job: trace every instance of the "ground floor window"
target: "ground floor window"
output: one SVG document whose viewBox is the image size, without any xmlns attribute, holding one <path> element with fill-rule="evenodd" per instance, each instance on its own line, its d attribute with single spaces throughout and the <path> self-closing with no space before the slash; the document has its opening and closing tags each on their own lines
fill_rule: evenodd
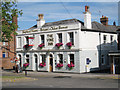
<svg viewBox="0 0 120 90">
<path fill-rule="evenodd" d="M 60 64 L 61 62 L 63 65 L 63 54 L 58 54 L 58 58 Z"/>
<path fill-rule="evenodd" d="M 29 55 L 26 55 L 26 62 L 29 63 Z"/>
<path fill-rule="evenodd" d="M 2 52 L 2 57 L 4 58 L 8 57 L 8 53 L 4 52 Z"/>
<path fill-rule="evenodd" d="M 44 54 L 41 55 L 42 61 L 42 63 L 46 63 L 46 55 Z"/>
<path fill-rule="evenodd" d="M 101 57 L 101 64 L 104 65 L 105 63 L 105 56 L 103 54 Z"/>
<path fill-rule="evenodd" d="M 74 65 L 74 54 L 71 54 L 69 55 L 70 59 L 70 64 L 73 63 Z"/>
</svg>

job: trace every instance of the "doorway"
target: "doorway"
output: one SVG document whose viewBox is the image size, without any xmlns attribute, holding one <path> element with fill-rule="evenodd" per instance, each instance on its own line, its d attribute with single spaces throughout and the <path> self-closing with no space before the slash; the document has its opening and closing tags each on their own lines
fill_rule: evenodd
<svg viewBox="0 0 120 90">
<path fill-rule="evenodd" d="M 37 64 L 38 63 L 37 60 L 38 59 L 36 54 L 34 55 L 35 65 L 35 70 L 36 72 L 38 67 Z"/>
<path fill-rule="evenodd" d="M 115 70 L 115 74 L 120 74 L 120 57 L 116 57 L 114 58 Z"/>
<path fill-rule="evenodd" d="M 51 53 L 49 56 L 49 63 L 50 61 L 49 66 L 49 71 L 52 72 L 53 72 L 53 55 Z"/>
</svg>

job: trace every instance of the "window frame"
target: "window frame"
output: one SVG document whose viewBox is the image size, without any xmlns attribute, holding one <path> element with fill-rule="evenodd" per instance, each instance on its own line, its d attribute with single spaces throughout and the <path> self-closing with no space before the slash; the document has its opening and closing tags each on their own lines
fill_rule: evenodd
<svg viewBox="0 0 120 90">
<path fill-rule="evenodd" d="M 72 42 L 72 45 L 74 45 L 74 32 L 68 32 L 69 38 L 69 42 Z M 72 37 L 72 38 L 71 39 L 71 37 Z"/>
<path fill-rule="evenodd" d="M 26 54 L 26 62 L 29 63 L 30 63 L 30 55 L 29 54 Z M 28 55 L 28 58 L 27 56 Z"/>
<path fill-rule="evenodd" d="M 63 54 L 58 54 L 58 57 L 59 61 L 58 59 L 59 63 L 63 64 Z M 60 56 L 62 56 L 62 60 L 61 57 Z"/>
<path fill-rule="evenodd" d="M 45 54 L 41 54 L 41 62 L 44 63 L 42 62 L 46 63 L 46 55 Z M 44 57 L 43 58 L 43 56 L 44 56 Z"/>
<path fill-rule="evenodd" d="M 101 55 L 101 65 L 105 65 L 105 56 L 103 55 Z"/>
<path fill-rule="evenodd" d="M 58 43 L 62 43 L 63 41 L 62 37 L 63 37 L 62 33 L 58 33 L 57 35 L 58 39 Z M 60 38 L 60 36 L 61 36 L 61 37 Z"/>
<path fill-rule="evenodd" d="M 21 48 L 22 46 L 22 39 L 23 38 L 19 37 L 17 39 L 18 43 L 17 41 L 17 48 Z M 20 41 L 19 42 L 19 40 L 20 40 Z"/>
<path fill-rule="evenodd" d="M 71 65 L 71 61 L 74 65 L 75 63 L 75 58 L 74 54 L 69 54 L 70 63 Z M 73 55 L 73 60 L 71 59 L 71 55 Z"/>
<path fill-rule="evenodd" d="M 106 44 L 107 42 L 107 35 L 103 35 L 103 43 Z"/>
<path fill-rule="evenodd" d="M 111 45 L 113 45 L 114 37 L 113 35 L 110 35 L 110 41 Z"/>
<path fill-rule="evenodd" d="M 45 45 L 45 35 L 40 35 L 41 44 L 44 43 Z M 42 38 L 42 36 L 43 36 L 43 37 Z"/>
</svg>

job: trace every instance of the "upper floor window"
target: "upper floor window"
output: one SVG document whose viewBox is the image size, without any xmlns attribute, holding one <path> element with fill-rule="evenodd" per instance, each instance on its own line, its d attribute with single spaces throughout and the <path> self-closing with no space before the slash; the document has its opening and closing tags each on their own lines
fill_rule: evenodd
<svg viewBox="0 0 120 90">
<path fill-rule="evenodd" d="M 21 43 L 21 37 L 18 37 L 18 38 L 17 42 L 18 40 L 17 45 L 18 43 L 18 48 L 21 48 L 22 44 Z"/>
<path fill-rule="evenodd" d="M 41 43 L 45 43 L 44 40 L 44 35 L 40 35 L 41 39 Z"/>
<path fill-rule="evenodd" d="M 74 65 L 74 54 L 71 54 L 69 55 L 70 59 L 70 63 L 73 63 Z"/>
<path fill-rule="evenodd" d="M 63 63 L 63 54 L 58 54 L 58 57 L 59 63 Z"/>
<path fill-rule="evenodd" d="M 110 36 L 111 46 L 113 43 L 113 35 Z"/>
<path fill-rule="evenodd" d="M 75 33 L 71 32 L 67 34 L 69 34 L 69 42 L 72 42 L 72 45 L 74 45 L 74 34 Z"/>
<path fill-rule="evenodd" d="M 29 37 L 27 35 L 26 40 L 26 44 L 29 44 Z"/>
<path fill-rule="evenodd" d="M 62 33 L 59 33 L 58 36 L 58 42 L 61 43 L 62 43 Z"/>
<path fill-rule="evenodd" d="M 107 42 L 107 35 L 104 35 L 103 38 L 103 43 L 106 44 Z"/>
</svg>

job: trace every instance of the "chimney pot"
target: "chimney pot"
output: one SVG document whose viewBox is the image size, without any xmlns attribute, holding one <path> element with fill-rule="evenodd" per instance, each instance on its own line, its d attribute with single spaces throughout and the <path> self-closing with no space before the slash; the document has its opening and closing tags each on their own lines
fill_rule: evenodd
<svg viewBox="0 0 120 90">
<path fill-rule="evenodd" d="M 38 14 L 38 18 L 41 19 L 43 19 L 44 14 L 43 16 L 43 14 Z"/>
<path fill-rule="evenodd" d="M 100 21 L 103 25 L 107 26 L 108 24 L 108 17 L 102 15 L 102 18 L 100 18 Z"/>
<path fill-rule="evenodd" d="M 85 12 L 88 12 L 89 10 L 89 6 L 85 6 Z"/>
<path fill-rule="evenodd" d="M 116 26 L 116 22 L 114 20 L 113 25 Z"/>
</svg>

